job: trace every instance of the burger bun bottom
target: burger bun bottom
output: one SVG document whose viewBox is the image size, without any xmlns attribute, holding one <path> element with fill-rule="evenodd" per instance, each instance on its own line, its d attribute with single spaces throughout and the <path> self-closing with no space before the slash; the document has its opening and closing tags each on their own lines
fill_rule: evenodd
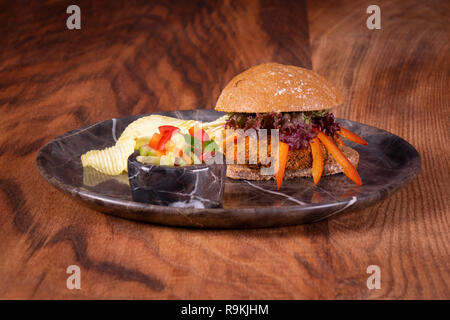
<svg viewBox="0 0 450 320">
<path fill-rule="evenodd" d="M 260 169 L 251 168 L 245 165 L 239 165 L 229 164 L 227 167 L 226 176 L 233 179 L 256 180 L 267 180 L 274 179 L 274 175 L 263 175 L 260 173 Z M 341 173 L 343 172 L 342 168 L 334 159 L 331 155 L 330 155 L 325 163 L 324 162 L 323 176 Z M 286 170 L 285 172 L 284 179 L 290 179 L 302 177 L 312 177 L 312 168 L 304 168 L 306 169 L 292 170 Z M 359 161 L 359 155 L 357 151 L 347 146 L 339 146 L 339 148 L 356 169 Z"/>
</svg>

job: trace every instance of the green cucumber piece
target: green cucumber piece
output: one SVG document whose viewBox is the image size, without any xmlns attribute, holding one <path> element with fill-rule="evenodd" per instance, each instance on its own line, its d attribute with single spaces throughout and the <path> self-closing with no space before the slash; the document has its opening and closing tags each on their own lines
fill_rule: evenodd
<svg viewBox="0 0 450 320">
<path fill-rule="evenodd" d="M 202 162 L 197 156 L 194 152 L 194 160 L 193 164 L 201 164 Z"/>
<path fill-rule="evenodd" d="M 160 157 L 148 156 L 137 156 L 136 159 L 137 161 L 142 163 L 145 164 L 160 165 Z"/>
<path fill-rule="evenodd" d="M 203 153 L 211 152 L 214 151 L 218 151 L 218 147 L 217 143 L 213 140 L 211 140 L 203 142 Z"/>
<path fill-rule="evenodd" d="M 146 145 L 139 147 L 139 152 L 141 156 L 157 156 L 157 154 L 155 150 L 147 145 Z"/>
<path fill-rule="evenodd" d="M 175 157 L 172 155 L 164 155 L 160 157 L 160 165 L 173 166 L 174 166 L 175 161 Z"/>
<path fill-rule="evenodd" d="M 200 140 L 191 136 L 190 134 L 184 134 L 185 142 L 192 147 L 197 146 L 201 146 L 202 144 Z"/>
</svg>

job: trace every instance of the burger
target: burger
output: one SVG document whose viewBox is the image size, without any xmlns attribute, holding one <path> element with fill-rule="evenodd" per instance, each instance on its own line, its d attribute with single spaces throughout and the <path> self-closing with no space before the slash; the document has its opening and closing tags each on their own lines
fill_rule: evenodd
<svg viewBox="0 0 450 320">
<path fill-rule="evenodd" d="M 343 95 L 325 78 L 310 70 L 295 66 L 276 63 L 267 63 L 255 66 L 235 76 L 224 88 L 216 103 L 215 110 L 227 113 L 225 129 L 243 129 L 237 131 L 242 132 L 252 129 L 258 134 L 263 128 L 270 135 L 271 129 L 278 129 L 278 154 L 273 155 L 278 164 L 276 172 L 272 175 L 261 174 L 261 166 L 267 166 L 258 155 L 256 163 L 249 163 L 249 152 L 254 152 L 246 141 L 244 152 L 245 163 L 228 164 L 226 175 L 233 179 L 260 180 L 275 179 L 279 189 L 283 180 L 302 177 L 313 177 L 314 183 L 318 183 L 323 175 L 343 173 L 357 184 L 361 186 L 361 180 L 356 170 L 360 156 L 357 151 L 345 145 L 343 138 L 367 146 L 366 141 L 354 133 L 342 127 L 336 120 L 330 109 L 343 103 Z M 236 147 L 227 149 L 224 145 L 224 153 L 234 153 L 234 160 L 240 158 Z M 269 142 L 267 147 L 270 155 L 271 146 Z"/>
</svg>

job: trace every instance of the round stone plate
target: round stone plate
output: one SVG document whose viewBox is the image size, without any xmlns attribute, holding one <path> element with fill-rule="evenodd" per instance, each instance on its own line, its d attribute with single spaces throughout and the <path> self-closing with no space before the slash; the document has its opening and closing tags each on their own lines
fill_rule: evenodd
<svg viewBox="0 0 450 320">
<path fill-rule="evenodd" d="M 222 208 L 206 209 L 178 208 L 141 203 L 132 201 L 127 173 L 117 176 L 105 175 L 91 168 L 83 168 L 80 159 L 82 154 L 92 149 L 102 149 L 113 145 L 127 125 L 143 115 L 105 121 L 69 132 L 52 140 L 41 149 L 37 157 L 37 166 L 42 176 L 50 183 L 62 191 L 89 206 L 106 213 L 124 218 L 166 225 L 206 228 L 239 228 L 284 226 L 314 222 L 344 211 L 366 207 L 384 198 L 412 180 L 420 170 L 421 162 L 418 152 L 406 141 L 388 132 L 363 124 L 347 120 L 337 119 L 342 125 L 362 136 L 370 145 L 362 146 L 345 141 L 350 146 L 358 151 L 360 155 L 358 170 L 364 184 L 360 188 L 342 174 L 323 177 L 316 187 L 310 177 L 285 181 L 278 192 L 274 181 L 251 181 L 226 179 Z M 179 118 L 212 121 L 224 114 L 211 110 L 189 110 L 187 111 L 161 112 L 160 114 Z"/>
</svg>

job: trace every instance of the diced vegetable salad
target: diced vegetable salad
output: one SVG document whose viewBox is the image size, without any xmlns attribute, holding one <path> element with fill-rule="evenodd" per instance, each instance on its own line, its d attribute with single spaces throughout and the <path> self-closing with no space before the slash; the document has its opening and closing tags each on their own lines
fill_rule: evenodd
<svg viewBox="0 0 450 320">
<path fill-rule="evenodd" d="M 136 140 L 136 146 L 139 151 L 138 161 L 142 163 L 158 165 L 175 166 L 183 166 L 204 163 L 215 156 L 215 152 L 218 150 L 218 146 L 214 140 L 212 140 L 204 130 L 197 126 L 189 128 L 189 133 L 181 133 L 178 127 L 166 125 L 158 127 L 160 133 L 155 133 L 150 137 L 142 137 Z"/>
</svg>

